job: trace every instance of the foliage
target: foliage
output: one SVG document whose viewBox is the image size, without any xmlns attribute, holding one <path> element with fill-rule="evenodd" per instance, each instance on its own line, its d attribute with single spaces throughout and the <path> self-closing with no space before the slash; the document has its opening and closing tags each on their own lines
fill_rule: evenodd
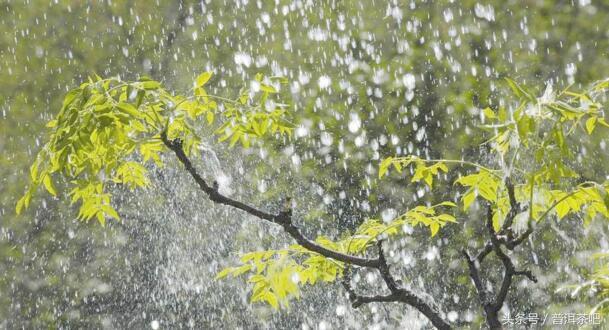
<svg viewBox="0 0 609 330">
<path fill-rule="evenodd" d="M 208 125 L 213 124 L 217 113 L 225 121 L 213 132 L 220 136 L 219 141 L 230 141 L 231 147 L 238 142 L 247 149 L 250 140 L 268 133 L 280 135 L 291 134 L 291 128 L 284 118 L 285 105 L 270 101 L 268 97 L 278 91 L 261 74 L 257 76 L 253 90 L 244 90 L 236 100 L 209 95 L 204 88 L 212 74 L 206 71 L 195 80 L 192 96 L 171 95 L 158 82 L 145 78 L 131 84 L 115 79 L 92 79 L 67 94 L 58 116 L 47 125 L 52 131 L 50 140 L 39 154 L 31 168 L 32 186 L 17 204 L 17 212 L 28 205 L 37 187 L 42 184 L 50 194 L 57 195 L 53 176 L 61 175 L 73 187 L 70 193 L 73 203 L 80 202 L 79 219 L 86 220 L 96 217 L 102 225 L 108 216 L 118 219 L 119 215 L 110 204 L 111 195 L 105 187 L 110 184 L 123 184 L 132 189 L 147 186 L 147 168 L 132 159 L 138 154 L 145 162 L 152 160 L 159 166 L 164 166 L 160 154 L 164 149 L 160 134 L 165 131 L 170 140 L 179 140 L 187 156 L 196 154 L 200 139 L 194 123 L 203 116 Z M 566 140 L 585 118 L 585 132 L 593 134 L 596 123 L 607 126 L 596 99 L 609 85 L 607 81 L 596 84 L 587 92 L 577 93 L 566 90 L 555 96 L 550 85 L 541 97 L 535 98 L 532 93 L 508 79 L 508 83 L 519 100 L 512 111 L 502 107 L 497 114 L 489 108 L 483 110 L 484 116 L 494 122 L 481 126 L 494 134 L 485 143 L 490 144 L 501 160 L 501 169 L 492 169 L 472 162 L 456 160 L 426 160 L 413 156 L 385 158 L 379 166 L 379 177 L 385 176 L 391 166 L 401 173 L 404 168 L 413 166 L 412 183 L 424 181 L 431 189 L 434 177 L 449 170 L 447 163 L 475 167 L 479 172 L 459 177 L 454 182 L 468 189 L 461 196 L 464 212 L 468 211 L 478 196 L 492 205 L 494 229 L 499 231 L 510 208 L 510 197 L 519 203 L 528 203 L 528 222 L 539 221 L 554 209 L 559 219 L 569 214 L 584 211 L 587 222 L 599 214 L 609 218 L 608 186 L 586 181 L 571 191 L 564 191 L 559 184 L 578 175 L 566 163 L 573 156 Z M 253 284 L 251 302 L 264 301 L 276 308 L 288 305 L 289 299 L 300 296 L 298 285 L 313 284 L 319 281 L 333 282 L 345 267 L 342 263 L 294 245 L 287 249 L 256 252 L 241 257 L 242 266 L 223 269 L 216 278 L 249 274 L 248 282 Z M 316 243 L 331 250 L 352 255 L 364 255 L 379 239 L 399 234 L 406 225 L 428 227 L 432 237 L 447 223 L 456 221 L 453 215 L 436 213 L 438 206 L 456 206 L 450 201 L 432 206 L 418 206 L 387 223 L 374 219 L 363 222 L 352 235 L 335 242 L 324 236 L 317 237 Z M 512 198 L 507 183 L 514 172 L 523 173 L 525 182 L 515 185 Z M 538 167 L 524 168 L 519 164 L 520 155 L 534 155 Z"/>
<path fill-rule="evenodd" d="M 220 279 L 230 275 L 236 277 L 241 275 L 248 274 L 248 282 L 253 284 L 251 296 L 251 302 L 263 301 L 275 308 L 282 306 L 288 306 L 290 298 L 300 298 L 299 285 L 313 285 L 319 282 L 333 282 L 342 275 L 346 265 L 342 263 L 308 250 L 299 245 L 292 245 L 286 249 L 253 252 L 243 255 L 240 260 L 242 265 L 234 267 L 228 267 L 219 272 L 215 279 Z M 432 237 L 436 235 L 440 228 L 449 223 L 456 223 L 456 219 L 452 215 L 444 213 L 437 214 L 436 209 L 440 207 L 455 207 L 453 202 L 443 202 L 432 206 L 418 206 L 410 210 L 386 223 L 378 219 L 366 219 L 353 234 L 335 242 L 324 236 L 318 237 L 315 242 L 328 249 L 350 255 L 364 255 L 382 239 L 386 239 L 406 233 L 406 226 L 415 227 L 419 225 L 428 227 Z"/>
<path fill-rule="evenodd" d="M 507 107 L 500 107 L 497 112 L 489 108 L 482 109 L 482 117 L 486 122 L 479 127 L 491 134 L 484 144 L 489 144 L 499 160 L 499 167 L 494 169 L 472 162 L 460 160 L 426 160 L 411 156 L 384 159 L 379 166 L 379 177 L 384 176 L 392 165 L 399 173 L 404 166 L 414 165 L 414 174 L 411 181 L 416 182 L 422 179 L 431 187 L 434 175 L 439 175 L 439 169 L 448 172 L 447 163 L 476 168 L 478 172 L 462 176 L 453 182 L 468 189 L 461 195 L 464 211 L 468 211 L 477 196 L 493 206 L 493 225 L 498 232 L 509 209 L 509 197 L 505 181 L 519 176 L 524 182 L 514 184 L 515 198 L 518 203 L 529 204 L 529 220 L 541 220 L 552 210 L 559 220 L 571 213 L 583 212 L 585 223 L 589 222 L 598 214 L 609 219 L 608 184 L 588 181 L 576 184 L 574 189 L 567 190 L 579 177 L 578 173 L 572 168 L 576 146 L 570 145 L 569 137 L 575 134 L 578 127 L 591 136 L 597 125 L 609 127 L 603 115 L 601 103 L 609 86 L 609 80 L 599 81 L 586 91 L 576 92 L 566 89 L 556 95 L 550 83 L 540 97 L 533 97 L 534 93 L 510 79 L 505 79 L 519 101 Z"/>
<path fill-rule="evenodd" d="M 528 209 L 522 208 L 518 217 L 525 218 L 530 228 L 532 222 L 543 220 L 551 211 L 559 220 L 570 214 L 583 213 L 586 224 L 598 214 L 609 219 L 608 185 L 594 182 L 584 182 L 569 190 L 561 190 L 568 187 L 565 180 L 577 178 L 577 173 L 570 169 L 568 161 L 574 157 L 566 139 L 585 121 L 584 129 L 589 135 L 594 133 L 594 122 L 609 127 L 602 115 L 601 104 L 595 101 L 603 95 L 608 86 L 607 81 L 594 84 L 590 90 L 580 93 L 565 90 L 556 96 L 549 85 L 541 97 L 535 98 L 532 93 L 509 79 L 505 79 L 518 99 L 513 109 L 500 108 L 497 115 L 490 107 L 483 110 L 483 115 L 493 123 L 480 126 L 493 134 L 486 142 L 499 157 L 501 168 L 494 169 L 468 161 L 456 160 L 426 160 L 415 156 L 389 157 L 380 162 L 379 177 L 385 176 L 391 166 L 400 173 L 407 167 L 413 166 L 411 183 L 423 181 L 431 188 L 433 184 L 433 177 L 448 171 L 447 163 L 474 167 L 478 172 L 458 177 L 454 183 L 468 189 L 461 195 L 464 212 L 468 212 L 478 196 L 491 205 L 493 214 L 493 228 L 498 232 L 503 225 L 511 206 L 510 198 L 523 205 L 527 205 Z M 318 279 L 329 282 L 333 281 L 343 268 L 342 264 L 293 245 L 289 250 L 259 252 L 242 258 L 243 265 L 221 271 L 217 278 L 251 273 L 248 282 L 254 283 L 251 301 L 268 301 L 275 309 L 280 305 L 287 305 L 289 297 L 299 297 L 298 283 L 315 284 Z M 366 220 L 356 231 L 354 235 L 338 242 L 333 242 L 324 237 L 317 238 L 317 242 L 333 250 L 349 254 L 362 254 L 382 234 L 389 236 L 399 233 L 402 226 L 422 224 L 430 228 L 432 237 L 448 222 L 455 222 L 455 217 L 447 214 L 436 215 L 434 207 L 418 206 L 388 224 L 375 220 Z M 511 183 L 516 172 L 525 181 L 518 184 Z M 537 166 L 530 168 L 526 156 L 535 157 Z M 445 202 L 437 205 L 456 206 L 450 202 Z M 513 185 L 513 197 L 507 184 Z"/>
<path fill-rule="evenodd" d="M 468 212 L 477 198 L 487 204 L 492 215 L 492 225 L 495 232 L 508 235 L 508 240 L 513 240 L 512 223 L 504 224 L 507 218 L 511 221 L 522 219 L 527 225 L 527 231 L 532 230 L 533 225 L 552 214 L 558 221 L 570 215 L 583 218 L 583 224 L 587 225 L 598 216 L 609 220 L 609 182 L 582 180 L 574 165 L 575 154 L 580 146 L 581 140 L 570 141 L 570 137 L 576 135 L 579 129 L 592 136 L 598 125 L 608 127 L 601 102 L 606 101 L 606 92 L 609 87 L 609 80 L 600 81 L 584 92 L 574 92 L 568 88 L 557 94 L 552 90 L 552 85 L 548 85 L 541 97 L 534 97 L 535 93 L 509 79 L 505 79 L 519 101 L 506 107 L 502 107 L 496 112 L 490 108 L 485 108 L 481 113 L 484 123 L 479 127 L 490 132 L 490 137 L 484 143 L 490 146 L 499 161 L 493 167 L 462 160 L 423 160 L 413 156 L 395 158 L 389 157 L 382 161 L 379 168 L 379 177 L 385 176 L 391 166 L 402 173 L 402 167 L 414 164 L 414 174 L 411 181 L 416 182 L 423 178 L 430 188 L 439 168 L 445 169 L 447 163 L 476 168 L 477 172 L 459 177 L 453 182 L 467 189 L 461 196 L 464 211 Z M 600 302 L 590 311 L 606 313 L 609 299 L 608 268 L 606 263 L 595 269 L 588 281 L 574 290 L 574 296 L 584 287 L 589 287 Z M 520 212 L 510 216 L 509 212 Z"/>
<path fill-rule="evenodd" d="M 79 219 L 87 221 L 94 217 L 103 225 L 108 217 L 118 219 L 119 215 L 111 204 L 110 185 L 125 185 L 131 189 L 148 185 L 147 168 L 135 160 L 139 156 L 146 162 L 152 160 L 159 166 L 164 165 L 160 155 L 165 149 L 159 134 L 165 131 L 169 139 L 180 139 L 186 155 L 198 154 L 201 128 L 197 128 L 203 117 L 208 125 L 213 125 L 217 114 L 221 117 L 221 124 L 214 132 L 222 142 L 230 139 L 231 148 L 238 142 L 247 148 L 253 139 L 269 134 L 282 136 L 291 134 L 293 128 L 286 118 L 285 105 L 273 101 L 272 96 L 278 92 L 280 78 L 265 79 L 262 75 L 257 75 L 255 88 L 242 90 L 238 98 L 234 100 L 208 94 L 204 87 L 211 78 L 211 72 L 206 72 L 198 76 L 190 96 L 173 95 L 164 89 L 159 82 L 146 78 L 133 82 L 124 82 L 116 78 L 104 79 L 97 77 L 66 93 L 62 107 L 56 118 L 47 124 L 51 131 L 49 142 L 42 148 L 30 169 L 31 185 L 16 206 L 17 214 L 30 204 L 31 198 L 41 184 L 52 196 L 57 196 L 56 180 L 65 179 L 73 204 L 80 202 Z"/>
<path fill-rule="evenodd" d="M 73 187 L 70 193 L 72 204 L 80 202 L 78 219 L 87 221 L 95 217 L 103 226 L 108 216 L 119 220 L 119 214 L 111 205 L 111 193 L 107 186 L 115 184 L 125 185 L 131 189 L 145 187 L 149 182 L 146 167 L 134 160 L 139 156 L 144 164 L 151 160 L 161 168 L 164 164 L 160 155 L 166 148 L 160 137 L 165 131 L 169 140 L 179 140 L 187 156 L 196 154 L 200 139 L 196 124 L 202 117 L 210 126 L 218 113 L 225 121 L 214 131 L 220 142 L 230 140 L 230 148 L 238 142 L 245 148 L 250 147 L 250 140 L 270 133 L 279 136 L 290 135 L 292 128 L 285 118 L 286 105 L 270 101 L 269 96 L 278 93 L 272 82 L 283 82 L 282 77 L 265 79 L 261 74 L 256 77 L 254 88 L 242 91 L 236 100 L 210 95 L 204 89 L 212 74 L 206 71 L 196 79 L 192 96 L 173 95 L 162 88 L 159 82 L 144 78 L 136 82 L 123 82 L 116 78 L 107 79 L 95 78 L 68 93 L 57 117 L 46 125 L 52 130 L 49 141 L 40 152 L 30 170 L 32 185 L 18 202 L 16 208 L 17 214 L 29 205 L 32 195 L 41 184 L 54 196 L 58 195 L 54 179 L 65 179 L 68 185 Z M 341 263 L 295 245 L 286 250 L 268 251 L 246 254 L 241 259 L 244 265 L 223 270 L 217 278 L 251 272 L 248 282 L 254 284 L 251 301 L 264 301 L 275 307 L 287 305 L 290 298 L 299 296 L 298 283 L 314 284 L 318 281 L 332 282 L 341 274 L 344 267 Z M 315 239 L 321 246 L 346 254 L 362 255 L 381 237 L 395 236 L 406 224 L 414 227 L 421 225 L 428 227 L 432 237 L 447 223 L 457 221 L 451 214 L 437 214 L 436 207 L 456 205 L 451 202 L 443 202 L 433 206 L 417 206 L 387 224 L 375 219 L 366 220 L 352 236 L 335 242 L 323 236 Z M 421 171 L 437 174 L 437 167 L 447 171 L 446 166 L 437 164 Z"/>
</svg>

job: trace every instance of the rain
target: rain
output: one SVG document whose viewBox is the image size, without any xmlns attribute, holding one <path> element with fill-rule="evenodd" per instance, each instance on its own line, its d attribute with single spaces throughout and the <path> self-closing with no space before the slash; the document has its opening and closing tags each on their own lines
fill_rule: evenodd
<svg viewBox="0 0 609 330">
<path fill-rule="evenodd" d="M 128 1 L 7 0 L 0 3 L 0 329 L 78 328 L 113 329 L 399 329 L 605 327 L 609 304 L 609 156 L 606 151 L 609 124 L 609 4 L 601 0 L 546 1 L 334 0 L 208 0 Z M 98 211 L 88 211 L 86 189 L 96 184 L 101 189 L 88 192 L 100 201 Z"/>
</svg>

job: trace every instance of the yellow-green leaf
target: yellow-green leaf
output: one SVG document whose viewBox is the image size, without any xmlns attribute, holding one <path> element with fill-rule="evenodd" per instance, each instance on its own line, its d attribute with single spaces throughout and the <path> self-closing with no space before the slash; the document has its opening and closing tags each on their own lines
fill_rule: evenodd
<svg viewBox="0 0 609 330">
<path fill-rule="evenodd" d="M 442 206 L 456 207 L 457 205 L 453 202 L 447 201 L 443 201 L 445 202 L 442 202 L 437 205 Z"/>
<path fill-rule="evenodd" d="M 463 203 L 463 207 L 466 212 L 467 208 L 468 210 L 470 206 L 474 201 L 476 196 L 475 194 L 475 191 L 472 189 L 470 189 L 462 198 Z"/>
<path fill-rule="evenodd" d="M 387 157 L 380 163 L 379 170 L 379 178 L 382 178 L 387 172 L 393 160 L 393 158 L 391 157 Z"/>
<path fill-rule="evenodd" d="M 277 298 L 274 294 L 269 291 L 268 291 L 264 294 L 264 298 L 262 298 L 270 304 L 274 309 L 278 309 L 278 307 L 279 307 Z"/>
<path fill-rule="evenodd" d="M 569 203 L 565 202 L 567 201 L 562 201 L 556 205 L 556 210 L 559 220 L 563 218 L 568 214 L 570 210 Z"/>
<path fill-rule="evenodd" d="M 588 134 L 592 134 L 596 126 L 597 121 L 597 117 L 593 117 L 595 116 L 588 118 L 585 124 Z"/>
<path fill-rule="evenodd" d="M 135 108 L 135 106 L 129 103 L 118 103 L 117 108 L 126 113 L 138 119 L 143 117 L 143 114 Z"/>
<path fill-rule="evenodd" d="M 233 267 L 230 267 L 226 268 L 221 271 L 216 275 L 215 280 L 218 280 L 223 278 L 227 276 L 233 272 L 234 270 L 234 268 Z"/>
<path fill-rule="evenodd" d="M 24 194 L 18 201 L 16 205 L 16 213 L 17 215 L 21 214 L 23 208 L 24 208 L 26 196 Z"/>
<path fill-rule="evenodd" d="M 201 87 L 207 83 L 210 79 L 212 76 L 212 72 L 208 72 L 210 71 L 200 74 L 196 79 L 196 87 Z"/>
<path fill-rule="evenodd" d="M 534 97 L 523 88 L 514 81 L 508 78 L 505 78 L 505 79 L 510 87 L 514 93 L 515 94 L 520 97 L 523 98 L 523 97 L 531 101 L 534 101 Z"/>
<path fill-rule="evenodd" d="M 42 181 L 44 186 L 49 193 L 54 196 L 57 196 L 57 193 L 55 188 L 53 185 L 50 175 L 46 174 L 48 175 L 45 175 Z"/>
<path fill-rule="evenodd" d="M 437 219 L 441 220 L 445 222 L 451 222 L 455 223 L 457 222 L 455 217 L 451 215 L 447 214 L 441 214 L 437 216 Z"/>
<path fill-rule="evenodd" d="M 497 117 L 497 116 L 491 108 L 487 107 L 488 108 L 483 109 L 484 116 L 490 119 L 496 119 Z"/>
<path fill-rule="evenodd" d="M 495 232 L 497 232 L 500 230 L 501 226 L 499 213 L 496 209 L 495 211 L 492 218 L 492 225 Z"/>
<path fill-rule="evenodd" d="M 431 233 L 431 237 L 433 237 L 438 233 L 440 226 L 438 223 L 431 223 L 429 226 Z"/>
<path fill-rule="evenodd" d="M 277 91 L 273 86 L 265 84 L 260 84 L 260 89 L 265 92 L 272 93 L 277 93 Z"/>
<path fill-rule="evenodd" d="M 118 214 L 115 209 L 108 205 L 103 205 L 102 208 L 105 214 L 109 215 L 109 216 L 119 220 L 120 218 Z"/>
</svg>

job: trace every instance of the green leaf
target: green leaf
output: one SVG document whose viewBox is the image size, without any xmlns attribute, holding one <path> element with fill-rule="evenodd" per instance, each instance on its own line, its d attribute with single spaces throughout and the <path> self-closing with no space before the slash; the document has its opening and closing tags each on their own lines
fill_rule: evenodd
<svg viewBox="0 0 609 330">
<path fill-rule="evenodd" d="M 380 163 L 379 170 L 379 178 L 382 178 L 387 173 L 390 166 L 393 160 L 393 158 L 391 157 L 387 157 Z"/>
<path fill-rule="evenodd" d="M 260 84 L 260 89 L 264 92 L 273 93 L 277 93 L 277 91 L 273 86 L 265 84 Z"/>
<path fill-rule="evenodd" d="M 491 108 L 487 107 L 488 108 L 483 109 L 484 116 L 490 119 L 496 119 L 497 117 L 497 116 Z"/>
<path fill-rule="evenodd" d="M 431 233 L 431 237 L 434 237 L 438 232 L 440 228 L 440 225 L 437 223 L 431 223 L 429 226 Z"/>
<path fill-rule="evenodd" d="M 239 267 L 235 268 L 233 272 L 232 273 L 233 277 L 236 277 L 245 273 L 251 270 L 252 270 L 252 265 L 248 264 L 246 264 Z"/>
<path fill-rule="evenodd" d="M 72 103 L 75 99 L 77 95 L 78 95 L 83 91 L 79 88 L 75 89 L 74 89 L 67 93 L 65 97 L 64 96 L 63 104 L 62 108 L 65 108 L 72 104 Z"/>
<path fill-rule="evenodd" d="M 556 210 L 557 215 L 559 219 L 559 220 L 563 218 L 569 213 L 570 209 L 568 202 L 567 203 L 566 200 L 557 204 L 555 208 Z"/>
<path fill-rule="evenodd" d="M 16 214 L 19 215 L 21 214 L 23 207 L 24 209 L 26 197 L 24 194 L 18 201 L 16 205 Z"/>
<path fill-rule="evenodd" d="M 238 131 L 234 133 L 231 139 L 229 144 L 229 148 L 232 148 L 240 139 L 241 135 L 245 134 L 244 133 L 240 131 Z"/>
<path fill-rule="evenodd" d="M 604 126 L 607 127 L 609 127 L 609 123 L 606 122 L 604 118 L 599 118 L 598 120 L 598 124 L 599 123 Z"/>
<path fill-rule="evenodd" d="M 51 178 L 49 174 L 45 175 L 42 181 L 44 186 L 49 193 L 54 196 L 57 196 L 57 193 L 55 188 L 53 185 Z"/>
<path fill-rule="evenodd" d="M 102 227 L 105 226 L 106 221 L 105 216 L 103 212 L 97 212 L 96 215 L 98 221 L 101 225 Z"/>
<path fill-rule="evenodd" d="M 599 196 L 601 196 L 605 209 L 609 214 L 609 194 L 605 188 L 597 186 L 597 188 Z"/>
<path fill-rule="evenodd" d="M 597 122 L 597 117 L 593 116 L 589 118 L 588 118 L 585 124 L 588 134 L 591 135 L 593 132 L 596 126 Z"/>
<path fill-rule="evenodd" d="M 455 223 L 457 222 L 455 217 L 451 215 L 447 214 L 441 214 L 436 217 L 439 220 L 446 222 L 450 222 Z"/>
<path fill-rule="evenodd" d="M 462 198 L 463 203 L 463 207 L 464 211 L 467 211 L 472 203 L 474 202 L 476 195 L 474 189 L 470 189 Z"/>
<path fill-rule="evenodd" d="M 142 112 L 138 111 L 132 104 L 122 102 L 124 103 L 118 103 L 117 108 L 123 112 L 132 116 L 139 119 L 143 117 L 143 116 Z"/>
<path fill-rule="evenodd" d="M 495 187 L 491 185 L 489 185 L 482 184 L 477 187 L 479 195 L 485 199 L 492 202 L 496 202 L 497 200 L 497 195 Z"/>
<path fill-rule="evenodd" d="M 493 230 L 496 232 L 498 232 L 499 231 L 501 227 L 499 213 L 496 209 L 493 214 L 492 221 Z"/>
<path fill-rule="evenodd" d="M 534 131 L 535 127 L 535 120 L 527 115 L 523 115 L 520 119 L 517 120 L 517 129 L 520 140 L 525 146 L 528 146 L 528 134 Z"/>
<path fill-rule="evenodd" d="M 523 88 L 514 81 L 509 78 L 506 77 L 505 79 L 512 90 L 517 96 L 523 98 L 523 97 L 529 100 L 530 101 L 534 101 L 535 99 L 534 97 Z"/>
<path fill-rule="evenodd" d="M 108 205 L 103 205 L 102 207 L 102 211 L 109 216 L 114 218 L 115 219 L 119 220 L 120 218 L 118 214 L 115 209 Z"/>
<path fill-rule="evenodd" d="M 428 171 L 424 178 L 424 180 L 429 187 L 431 188 L 433 184 L 433 175 L 429 172 Z"/>
<path fill-rule="evenodd" d="M 439 162 L 432 167 L 435 171 L 436 168 L 441 170 L 445 172 L 446 173 L 448 173 L 448 168 L 443 162 Z M 435 172 L 434 174 L 436 174 Z"/>
<path fill-rule="evenodd" d="M 279 309 L 277 308 L 279 307 L 277 298 L 274 294 L 269 291 L 267 291 L 264 295 L 264 300 L 275 309 Z"/>
<path fill-rule="evenodd" d="M 215 280 L 218 280 L 223 278 L 227 276 L 232 273 L 235 269 L 234 267 L 227 267 L 221 271 L 216 275 Z"/>
<path fill-rule="evenodd" d="M 269 291 L 269 287 L 267 282 L 266 284 L 266 279 L 261 275 L 253 275 L 248 282 L 255 283 L 251 296 L 250 301 L 253 302 L 259 301 L 263 299 L 264 295 Z"/>
<path fill-rule="evenodd" d="M 147 169 L 139 163 L 132 161 L 127 161 L 119 166 L 116 172 L 114 180 L 115 182 L 124 184 L 133 189 L 137 187 L 142 187 L 147 186 L 149 182 L 147 176 Z"/>
<path fill-rule="evenodd" d="M 135 107 L 138 108 L 140 107 L 143 102 L 144 98 L 146 94 L 146 91 L 144 90 L 138 90 L 136 97 L 136 102 Z"/>
<path fill-rule="evenodd" d="M 161 85 L 159 82 L 151 80 L 147 80 L 147 81 L 142 82 L 142 87 L 146 90 L 155 90 L 161 87 Z"/>
<path fill-rule="evenodd" d="M 196 80 L 196 87 L 201 87 L 205 85 L 210 79 L 212 76 L 212 72 L 207 71 L 209 72 L 204 72 L 197 77 Z"/>
<path fill-rule="evenodd" d="M 442 206 L 456 207 L 457 205 L 453 202 L 447 201 L 443 201 L 445 202 L 442 202 L 437 205 Z"/>
<path fill-rule="evenodd" d="M 35 161 L 33 163 L 30 168 L 30 175 L 32 182 L 37 182 L 38 180 L 39 167 L 40 163 L 39 161 L 40 159 L 38 156 Z"/>
<path fill-rule="evenodd" d="M 148 162 L 151 158 L 155 163 L 159 167 L 163 165 L 162 161 L 159 154 L 163 150 L 165 146 L 164 146 L 163 142 L 159 141 L 153 141 L 153 142 L 141 144 L 140 147 L 140 152 L 144 158 L 144 162 Z"/>
</svg>

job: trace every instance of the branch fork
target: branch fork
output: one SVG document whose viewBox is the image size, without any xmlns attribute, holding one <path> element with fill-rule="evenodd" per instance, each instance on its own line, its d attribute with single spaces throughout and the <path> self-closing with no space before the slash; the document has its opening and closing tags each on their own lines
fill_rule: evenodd
<svg viewBox="0 0 609 330">
<path fill-rule="evenodd" d="M 480 302 L 485 312 L 487 325 L 492 329 L 501 329 L 501 324 L 498 317 L 498 314 L 506 299 L 514 276 L 524 276 L 531 281 L 536 283 L 537 279 L 530 270 L 516 270 L 512 260 L 502 249 L 503 245 L 509 250 L 513 250 L 527 239 L 533 231 L 530 218 L 527 230 L 515 238 L 511 227 L 516 216 L 521 212 L 525 211 L 521 204 L 516 201 L 514 187 L 509 177 L 505 182 L 508 194 L 510 209 L 502 226 L 498 232 L 495 232 L 492 221 L 493 216 L 491 205 L 488 205 L 485 225 L 489 238 L 485 245 L 473 259 L 466 250 L 461 250 L 468 265 L 470 278 L 471 278 L 478 293 Z M 499 291 L 494 298 L 489 297 L 490 294 L 484 286 L 480 277 L 480 265 L 491 252 L 495 254 L 503 264 L 504 272 Z"/>
</svg>

